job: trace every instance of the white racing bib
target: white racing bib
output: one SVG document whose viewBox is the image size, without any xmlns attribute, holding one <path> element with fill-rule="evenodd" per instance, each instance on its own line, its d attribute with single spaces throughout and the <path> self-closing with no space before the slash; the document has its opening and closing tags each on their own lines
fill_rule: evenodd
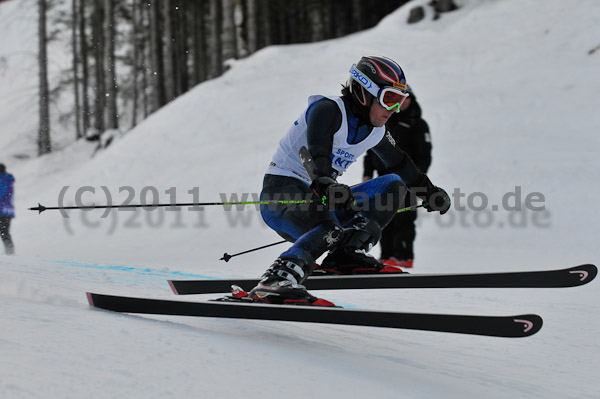
<svg viewBox="0 0 600 399">
<path fill-rule="evenodd" d="M 300 179 L 310 184 L 311 182 L 306 171 L 303 166 L 298 154 L 302 146 L 308 147 L 306 114 L 310 105 L 323 98 L 327 98 L 336 102 L 342 114 L 342 121 L 340 129 L 334 134 L 331 158 L 332 166 L 336 173 L 336 177 L 341 175 L 365 152 L 379 143 L 385 134 L 385 127 L 375 127 L 365 139 L 356 144 L 348 144 L 348 127 L 346 111 L 342 98 L 318 95 L 309 97 L 308 101 L 309 105 L 303 112 L 280 141 L 276 152 L 266 172 L 268 174 L 293 177 Z"/>
</svg>

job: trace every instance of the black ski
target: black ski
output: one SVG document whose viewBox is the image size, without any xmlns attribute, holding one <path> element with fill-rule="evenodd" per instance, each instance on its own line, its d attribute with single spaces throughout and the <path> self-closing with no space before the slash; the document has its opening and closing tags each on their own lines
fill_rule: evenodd
<svg viewBox="0 0 600 399">
<path fill-rule="evenodd" d="M 477 335 L 503 337 L 528 337 L 539 331 L 543 323 L 541 317 L 533 314 L 512 316 L 484 316 L 412 313 L 357 310 L 315 306 L 273 305 L 250 303 L 212 302 L 189 302 L 117 296 L 87 293 L 90 306 L 116 312 L 184 316 L 271 320 L 319 323 L 393 328 L 458 333 Z"/>
<path fill-rule="evenodd" d="M 565 269 L 537 271 L 486 273 L 456 274 L 385 274 L 341 276 L 339 275 L 311 276 L 303 284 L 310 290 L 363 289 L 408 288 L 549 288 L 572 287 L 583 285 L 593 280 L 597 274 L 597 268 L 590 263 Z M 208 279 L 204 280 L 170 280 L 169 283 L 174 293 L 179 295 L 217 293 L 229 292 L 232 285 L 236 285 L 248 291 L 258 283 L 259 279 Z"/>
</svg>

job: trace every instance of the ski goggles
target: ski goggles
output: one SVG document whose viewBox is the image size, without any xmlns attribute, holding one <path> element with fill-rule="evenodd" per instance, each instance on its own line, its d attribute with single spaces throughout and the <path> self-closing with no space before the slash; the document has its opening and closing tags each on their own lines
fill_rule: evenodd
<svg viewBox="0 0 600 399">
<path fill-rule="evenodd" d="M 360 71 L 356 67 L 356 63 L 350 68 L 350 73 L 353 79 L 359 83 L 365 89 L 376 98 L 379 104 L 387 110 L 393 110 L 397 113 L 400 112 L 400 108 L 409 95 L 410 94 L 405 91 L 406 85 L 397 83 L 393 84 L 400 87 L 388 86 L 381 88 Z"/>
</svg>

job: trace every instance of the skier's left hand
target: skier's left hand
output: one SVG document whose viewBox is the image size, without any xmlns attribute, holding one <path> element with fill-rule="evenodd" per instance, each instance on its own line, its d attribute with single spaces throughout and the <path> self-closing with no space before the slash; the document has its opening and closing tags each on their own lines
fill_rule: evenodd
<svg viewBox="0 0 600 399">
<path fill-rule="evenodd" d="M 414 190 L 415 194 L 421 198 L 422 198 L 424 207 L 429 212 L 438 211 L 443 215 L 450 209 L 451 203 L 450 197 L 445 190 L 434 185 L 426 175 L 423 175 L 422 181 L 418 184 L 411 187 L 411 190 Z"/>
<path fill-rule="evenodd" d="M 423 203 L 425 209 L 429 212 L 435 211 L 439 211 L 441 215 L 445 214 L 449 209 L 451 205 L 451 201 L 449 196 L 445 190 L 434 185 L 430 191 L 429 189 Z"/>
</svg>

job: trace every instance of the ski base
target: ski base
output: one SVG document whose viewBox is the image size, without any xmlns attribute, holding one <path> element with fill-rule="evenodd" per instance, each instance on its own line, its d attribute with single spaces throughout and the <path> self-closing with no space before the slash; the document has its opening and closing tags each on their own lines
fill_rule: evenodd
<svg viewBox="0 0 600 399">
<path fill-rule="evenodd" d="M 366 289 L 417 288 L 555 288 L 574 287 L 586 284 L 593 280 L 597 274 L 597 267 L 591 263 L 569 268 L 556 270 L 512 272 L 452 274 L 383 274 L 361 275 L 341 275 L 310 276 L 303 284 L 309 290 Z M 170 280 L 169 283 L 174 293 L 180 295 L 218 293 L 225 293 L 230 291 L 232 285 L 239 286 L 245 290 L 249 290 L 258 284 L 259 279 L 209 279 L 205 280 Z"/>
<path fill-rule="evenodd" d="M 183 316 L 268 320 L 302 322 L 404 329 L 514 338 L 531 336 L 541 329 L 543 322 L 540 316 L 532 314 L 509 316 L 487 316 L 434 314 L 378 311 L 358 310 L 316 306 L 276 305 L 224 301 L 222 302 L 189 302 L 86 293 L 90 306 L 115 312 Z"/>
</svg>

